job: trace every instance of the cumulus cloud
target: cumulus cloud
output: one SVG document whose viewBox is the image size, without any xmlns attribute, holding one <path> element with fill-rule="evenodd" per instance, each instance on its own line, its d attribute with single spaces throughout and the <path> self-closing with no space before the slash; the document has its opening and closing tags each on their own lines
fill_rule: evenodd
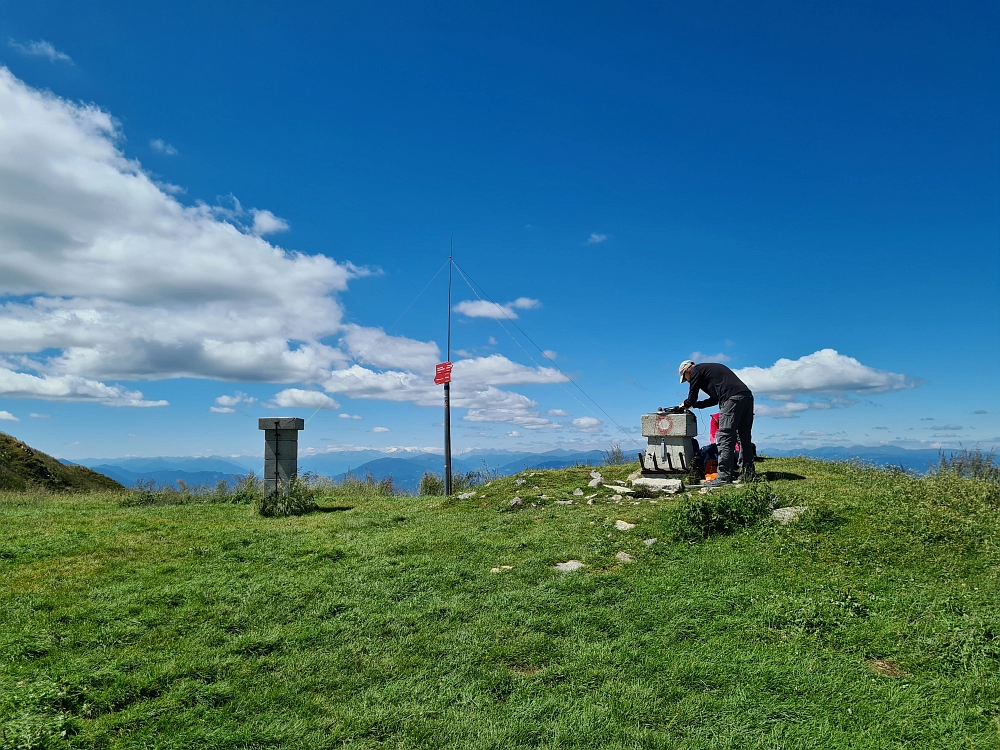
<svg viewBox="0 0 1000 750">
<path fill-rule="evenodd" d="M 879 393 L 916 387 L 921 382 L 909 376 L 872 368 L 861 364 L 857 359 L 840 354 L 834 349 L 824 349 L 796 360 L 780 359 L 769 368 L 747 367 L 736 371 L 737 375 L 756 393 L 777 396 L 792 396 L 798 394 L 842 394 L 850 392 Z"/>
<path fill-rule="evenodd" d="M 596 418 L 587 416 L 573 419 L 571 423 L 578 432 L 589 433 L 599 433 L 603 427 L 603 422 Z"/>
<path fill-rule="evenodd" d="M 128 380 L 190 377 L 273 382 L 311 382 L 348 361 L 343 351 L 320 340 L 339 331 L 343 310 L 334 295 L 345 290 L 349 279 L 367 272 L 329 258 L 282 250 L 259 237 L 288 226 L 268 211 L 181 204 L 120 151 L 118 125 L 107 112 L 32 89 L 0 67 L 0 297 L 10 298 L 0 305 L 0 352 L 40 356 L 22 369 L 34 370 L 34 387 L 0 391 L 0 395 L 69 399 L 76 398 L 148 405 L 138 392 L 98 394 L 106 379 Z"/>
<path fill-rule="evenodd" d="M 44 40 L 20 42 L 11 39 L 8 43 L 10 47 L 23 54 L 47 58 L 51 62 L 61 62 L 72 63 L 72 58 L 67 54 L 56 49 L 52 43 Z"/>
<path fill-rule="evenodd" d="M 597 244 L 605 242 L 608 238 L 607 234 L 597 233 L 591 233 L 587 240 L 587 244 Z"/>
<path fill-rule="evenodd" d="M 4 410 L 0 410 L 0 421 L 10 421 L 17 422 L 21 420 L 8 411 Z"/>
<path fill-rule="evenodd" d="M 441 351 L 434 341 L 425 342 L 400 336 L 389 336 L 380 328 L 370 328 L 352 324 L 343 326 L 341 342 L 350 356 L 375 366 L 404 370 L 414 372 L 433 373 L 437 362 L 441 362 Z"/>
<path fill-rule="evenodd" d="M 698 363 L 711 362 L 716 362 L 720 363 L 730 361 L 732 358 L 721 352 L 714 354 L 705 354 L 699 351 L 691 352 L 690 359 Z"/>
<path fill-rule="evenodd" d="M 507 437 L 515 438 L 520 437 L 522 437 L 522 433 L 516 430 L 512 430 L 514 431 L 508 431 L 506 434 Z"/>
<path fill-rule="evenodd" d="M 346 413 L 342 413 L 337 416 L 341 419 L 357 420 L 361 420 L 364 418 L 359 415 L 354 415 Z"/>
<path fill-rule="evenodd" d="M 242 403 L 251 404 L 257 401 L 257 399 L 237 390 L 234 395 L 223 395 L 216 398 L 215 403 L 216 405 L 209 408 L 209 412 L 228 414 L 237 412 L 234 407 Z"/>
<path fill-rule="evenodd" d="M 552 350 L 543 350 L 543 356 L 547 359 L 552 361 L 556 360 L 558 355 L 556 351 Z"/>
<path fill-rule="evenodd" d="M 510 302 L 499 304 L 483 300 L 463 301 L 454 306 L 454 311 L 472 318 L 515 319 L 519 316 L 514 311 L 518 309 L 524 310 L 537 308 L 541 306 L 540 301 L 526 297 L 522 297 Z"/>
<path fill-rule="evenodd" d="M 153 150 L 166 155 L 177 155 L 178 151 L 175 147 L 161 139 L 154 139 L 150 140 L 150 146 Z"/>
<path fill-rule="evenodd" d="M 144 399 L 141 392 L 127 389 L 119 385 L 110 385 L 76 375 L 35 375 L 0 367 L 0 395 L 10 398 L 32 398 L 56 401 L 89 401 L 114 406 L 149 407 L 165 406 L 169 403 L 164 400 L 153 401 Z"/>
<path fill-rule="evenodd" d="M 809 409 L 809 405 L 801 402 L 787 402 L 776 406 L 765 404 L 755 404 L 754 412 L 756 416 L 782 418 L 793 418 L 797 417 L 799 412 Z"/>
<path fill-rule="evenodd" d="M 546 414 L 551 417 L 568 417 L 572 416 L 570 413 L 562 409 L 549 409 Z"/>
<path fill-rule="evenodd" d="M 42 413 L 35 413 L 33 412 L 28 414 L 30 418 L 39 419 L 49 419 L 51 415 Z"/>
<path fill-rule="evenodd" d="M 273 399 L 271 405 L 275 407 L 286 408 L 333 409 L 339 409 L 341 404 L 320 391 L 291 388 L 280 391 Z"/>
<path fill-rule="evenodd" d="M 391 432 L 391 429 L 381 426 L 377 426 L 369 430 L 373 433 L 386 433 Z"/>
</svg>

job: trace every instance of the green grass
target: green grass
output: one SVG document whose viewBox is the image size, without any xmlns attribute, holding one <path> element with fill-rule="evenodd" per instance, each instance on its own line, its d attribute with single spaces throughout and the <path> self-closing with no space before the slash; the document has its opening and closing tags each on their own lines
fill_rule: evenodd
<svg viewBox="0 0 1000 750">
<path fill-rule="evenodd" d="M 494 481 L 469 500 L 363 495 L 318 500 L 323 512 L 289 518 L 261 518 L 248 505 L 202 504 L 123 507 L 119 495 L 0 495 L 0 747 L 385 748 L 1000 748 L 1000 484 L 948 475 L 916 480 L 903 474 L 795 459 L 771 459 L 758 466 L 783 504 L 811 507 L 802 521 L 785 527 L 766 522 L 694 543 L 674 541 L 682 498 L 613 501 L 603 490 L 593 504 L 555 505 L 588 480 L 589 469 L 533 472 Z M 551 567 L 570 558 L 585 562 L 583 570 L 563 575 Z M 624 478 L 634 466 L 602 467 L 609 478 Z M 632 531 L 616 531 L 618 519 L 638 524 Z M 635 558 L 626 565 L 614 557 L 623 550 Z M 525 501 L 516 511 L 508 505 L 515 493 Z"/>
</svg>

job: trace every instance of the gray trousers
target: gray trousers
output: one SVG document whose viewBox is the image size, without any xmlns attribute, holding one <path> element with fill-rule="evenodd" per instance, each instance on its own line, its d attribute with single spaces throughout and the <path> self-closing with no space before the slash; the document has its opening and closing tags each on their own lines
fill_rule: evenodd
<svg viewBox="0 0 1000 750">
<path fill-rule="evenodd" d="M 717 436 L 719 470 L 718 479 L 729 480 L 735 479 L 734 465 L 735 461 L 735 445 L 738 441 L 740 445 L 744 473 L 753 473 L 753 449 L 751 439 L 754 411 L 754 400 L 751 393 L 734 395 L 720 404 L 720 415 Z"/>
</svg>

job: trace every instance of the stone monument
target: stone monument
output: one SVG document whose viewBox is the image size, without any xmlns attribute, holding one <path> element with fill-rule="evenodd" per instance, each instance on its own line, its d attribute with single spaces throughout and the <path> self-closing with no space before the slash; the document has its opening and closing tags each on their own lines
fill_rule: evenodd
<svg viewBox="0 0 1000 750">
<path fill-rule="evenodd" d="M 304 429 L 304 422 L 303 418 L 285 417 L 259 418 L 258 428 L 265 431 L 264 471 L 262 480 L 265 495 L 288 494 L 290 482 L 297 476 L 298 432 Z"/>
<path fill-rule="evenodd" d="M 677 413 L 661 412 L 644 414 L 641 418 L 642 435 L 648 439 L 645 453 L 638 454 L 643 475 L 651 476 L 686 473 L 694 461 L 697 444 L 695 437 L 698 433 L 697 418 L 689 410 Z"/>
</svg>

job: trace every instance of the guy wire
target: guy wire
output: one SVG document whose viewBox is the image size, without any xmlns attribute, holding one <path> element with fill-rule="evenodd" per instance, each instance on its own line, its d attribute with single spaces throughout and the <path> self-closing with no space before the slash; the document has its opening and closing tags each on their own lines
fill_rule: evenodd
<svg viewBox="0 0 1000 750">
<path fill-rule="evenodd" d="M 548 359 L 544 354 L 544 350 L 521 329 L 499 304 L 494 301 L 478 283 L 471 279 L 457 262 L 452 261 L 470 288 L 480 301 L 483 301 L 482 297 L 473 285 L 475 283 L 491 303 L 495 305 L 504 316 L 552 365 L 588 399 L 592 402 L 602 414 L 620 430 L 622 434 L 638 446 L 643 447 L 641 443 L 637 440 L 609 414 L 571 377 L 553 360 Z M 496 320 L 498 324 L 524 352 L 536 367 L 542 367 L 523 346 L 504 326 L 497 317 Z M 591 413 L 594 413 L 592 409 L 567 390 L 560 384 L 564 391 Z"/>
</svg>

